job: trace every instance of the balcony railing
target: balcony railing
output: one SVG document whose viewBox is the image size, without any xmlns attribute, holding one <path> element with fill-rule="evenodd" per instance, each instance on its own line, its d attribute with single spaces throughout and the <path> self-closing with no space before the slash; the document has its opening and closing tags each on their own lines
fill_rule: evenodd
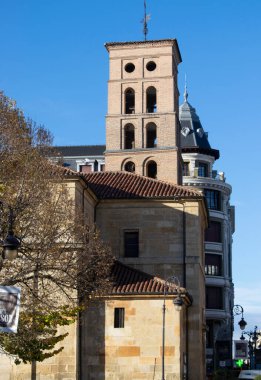
<svg viewBox="0 0 261 380">
<path fill-rule="evenodd" d="M 187 177 L 191 177 L 198 178 L 196 177 L 205 178 L 209 178 L 217 180 L 224 182 L 226 181 L 225 174 L 224 172 L 219 172 L 216 170 L 211 171 L 209 174 L 210 175 L 199 175 L 201 174 L 199 170 L 199 168 L 194 168 L 194 170 L 193 171 L 185 170 L 183 172 L 183 176 Z"/>
</svg>

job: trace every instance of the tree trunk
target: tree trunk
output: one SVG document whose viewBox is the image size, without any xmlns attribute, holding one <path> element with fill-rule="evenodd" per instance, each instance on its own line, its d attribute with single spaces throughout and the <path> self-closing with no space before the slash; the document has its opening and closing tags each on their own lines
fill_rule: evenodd
<svg viewBox="0 0 261 380">
<path fill-rule="evenodd" d="M 36 380 L 36 362 L 34 359 L 31 364 L 31 380 Z"/>
</svg>

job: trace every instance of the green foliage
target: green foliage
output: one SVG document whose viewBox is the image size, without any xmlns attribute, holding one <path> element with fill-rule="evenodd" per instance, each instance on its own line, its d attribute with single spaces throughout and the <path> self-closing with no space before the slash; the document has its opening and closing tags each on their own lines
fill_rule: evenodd
<svg viewBox="0 0 261 380">
<path fill-rule="evenodd" d="M 68 333 L 57 334 L 59 326 L 67 326 L 75 322 L 78 312 L 81 308 L 68 309 L 64 306 L 58 310 L 49 313 L 41 312 L 28 313 L 22 312 L 19 319 L 19 326 L 17 334 L 3 333 L 0 334 L 0 345 L 4 351 L 15 358 L 15 364 L 26 363 L 36 361 L 40 362 L 61 352 L 64 347 L 54 349 L 55 345 L 63 340 L 68 334 Z"/>
<path fill-rule="evenodd" d="M 65 326 L 76 320 L 74 312 L 80 303 L 85 304 L 95 296 L 104 294 L 108 290 L 110 270 L 114 260 L 109 248 L 101 241 L 95 225 L 91 224 L 84 205 L 72 190 L 71 181 L 73 172 L 56 165 L 50 158 L 57 157 L 57 153 L 51 145 L 52 141 L 51 134 L 44 128 L 25 118 L 23 112 L 17 108 L 15 102 L 0 92 L 0 202 L 0 214 L 1 218 L 0 239 L 4 239 L 8 233 L 11 209 L 13 217 L 13 232 L 21 241 L 18 257 L 13 261 L 0 259 L 0 285 L 21 287 L 21 314 L 17 334 L 0 334 L 0 345 L 5 352 L 17 358 L 17 363 L 25 362 L 41 361 L 60 352 L 62 348 L 55 349 L 55 345 L 68 335 L 58 326 Z"/>
<path fill-rule="evenodd" d="M 257 375 L 254 379 L 255 380 L 261 380 L 261 375 Z"/>
<path fill-rule="evenodd" d="M 233 370 L 232 370 L 225 368 L 223 369 L 219 369 L 214 373 L 213 380 L 233 380 L 237 378 L 237 377 Z"/>
</svg>

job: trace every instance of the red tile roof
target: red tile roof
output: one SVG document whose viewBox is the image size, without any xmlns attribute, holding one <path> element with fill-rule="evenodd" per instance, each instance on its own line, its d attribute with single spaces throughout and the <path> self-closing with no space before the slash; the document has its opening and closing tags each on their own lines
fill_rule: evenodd
<svg viewBox="0 0 261 380">
<path fill-rule="evenodd" d="M 114 295 L 135 295 L 155 294 L 164 295 L 165 280 L 159 278 L 125 265 L 118 261 L 116 261 L 113 267 L 111 276 L 112 280 L 112 285 L 111 294 Z M 166 285 L 166 294 L 177 294 L 177 286 L 169 281 Z M 186 290 L 184 288 L 180 288 L 181 293 L 186 293 Z"/>
<path fill-rule="evenodd" d="M 203 195 L 199 191 L 183 186 L 174 185 L 170 183 L 131 173 L 122 171 L 120 172 L 95 172 L 82 175 L 88 184 L 89 187 L 99 199 L 133 199 L 156 198 L 160 199 L 164 198 L 168 199 L 179 198 L 193 198 L 202 199 Z"/>
</svg>

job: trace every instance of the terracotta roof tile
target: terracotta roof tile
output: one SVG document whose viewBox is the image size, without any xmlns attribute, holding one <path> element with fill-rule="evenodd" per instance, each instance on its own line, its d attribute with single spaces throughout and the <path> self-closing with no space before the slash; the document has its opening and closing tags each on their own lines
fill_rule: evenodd
<svg viewBox="0 0 261 380">
<path fill-rule="evenodd" d="M 183 186 L 174 185 L 170 183 L 123 171 L 121 172 L 96 172 L 85 174 L 81 174 L 86 181 L 91 189 L 99 199 L 133 199 L 156 198 L 162 199 L 163 198 L 176 198 L 174 197 L 183 198 L 203 198 L 203 195 L 199 191 Z"/>
<path fill-rule="evenodd" d="M 163 294 L 164 292 L 165 281 L 159 278 L 133 268 L 116 261 L 113 267 L 111 276 L 112 282 L 111 295 L 120 295 L 125 294 L 129 295 L 146 294 Z M 177 285 L 169 283 L 166 287 L 166 293 L 171 294 L 177 294 Z M 184 288 L 180 288 L 182 293 L 186 292 Z"/>
</svg>

